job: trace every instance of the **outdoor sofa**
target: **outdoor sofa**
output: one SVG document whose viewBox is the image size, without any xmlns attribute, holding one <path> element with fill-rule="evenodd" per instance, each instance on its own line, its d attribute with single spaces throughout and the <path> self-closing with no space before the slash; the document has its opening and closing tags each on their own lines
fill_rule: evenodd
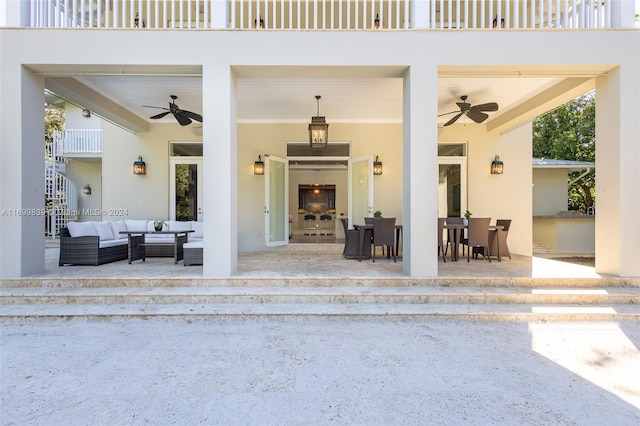
<svg viewBox="0 0 640 426">
<path fill-rule="evenodd" d="M 122 231 L 154 231 L 154 220 L 120 220 L 118 221 L 103 221 L 71 222 L 60 230 L 60 248 L 59 265 L 99 265 L 116 261 L 128 259 L 128 239 L 126 234 L 121 234 Z M 172 242 L 175 238 L 170 234 L 156 234 L 138 235 L 131 235 L 134 248 L 145 250 L 144 257 L 174 257 L 174 247 L 161 243 Z M 167 221 L 163 226 L 163 230 L 170 230 L 181 231 L 194 230 L 189 234 L 187 246 L 192 242 L 200 246 L 200 254 L 202 250 L 203 223 L 195 221 Z M 143 246 L 137 246 L 143 242 L 147 243 Z M 193 257 L 194 252 L 188 254 Z"/>
</svg>

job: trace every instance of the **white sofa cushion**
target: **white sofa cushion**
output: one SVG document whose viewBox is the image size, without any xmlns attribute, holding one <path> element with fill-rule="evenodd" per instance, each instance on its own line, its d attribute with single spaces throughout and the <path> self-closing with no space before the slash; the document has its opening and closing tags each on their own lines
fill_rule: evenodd
<svg viewBox="0 0 640 426">
<path fill-rule="evenodd" d="M 122 220 L 118 220 L 120 221 L 116 221 L 110 222 L 114 238 L 117 239 L 122 238 L 126 238 L 126 234 L 120 234 L 121 231 L 127 231 L 126 223 Z"/>
<path fill-rule="evenodd" d="M 98 234 L 101 241 L 114 240 L 114 237 L 111 226 L 109 222 L 93 222 L 95 228 Z"/>
<path fill-rule="evenodd" d="M 139 232 L 148 230 L 147 227 L 148 220 L 134 220 L 126 219 L 125 222 L 127 229 L 127 231 L 135 231 Z"/>
<path fill-rule="evenodd" d="M 190 242 L 183 244 L 183 248 L 203 248 L 203 241 L 199 241 L 195 242 Z"/>
<path fill-rule="evenodd" d="M 192 230 L 192 222 L 190 221 L 176 221 L 172 220 L 168 222 L 168 226 L 170 231 L 185 231 Z"/>
<path fill-rule="evenodd" d="M 95 227 L 93 222 L 89 221 L 90 222 L 69 222 L 67 225 L 71 237 L 92 236 L 99 236 L 98 232 Z"/>
<path fill-rule="evenodd" d="M 118 239 L 106 240 L 102 240 L 98 243 L 100 248 L 109 247 L 113 247 L 123 245 L 127 246 L 126 245 L 128 244 L 128 240 L 126 238 L 124 239 L 120 238 Z"/>
<path fill-rule="evenodd" d="M 192 223 L 192 228 L 194 232 L 189 234 L 189 241 L 193 238 L 203 238 L 204 222 L 194 221 Z"/>
<path fill-rule="evenodd" d="M 157 243 L 171 243 L 175 242 L 174 235 L 170 234 L 162 234 L 158 235 L 148 234 L 145 237 L 145 243 L 150 243 L 148 244 Z"/>
</svg>

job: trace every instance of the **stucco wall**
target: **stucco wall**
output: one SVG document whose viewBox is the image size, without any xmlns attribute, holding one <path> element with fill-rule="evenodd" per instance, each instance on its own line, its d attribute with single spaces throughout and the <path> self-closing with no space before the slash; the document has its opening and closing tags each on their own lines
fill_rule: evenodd
<svg viewBox="0 0 640 426">
<path fill-rule="evenodd" d="M 595 217 L 533 217 L 533 227 L 534 231 L 533 236 L 534 241 L 545 246 L 553 253 L 568 253 L 591 254 L 595 253 Z"/>
<path fill-rule="evenodd" d="M 103 165 L 102 172 L 103 188 L 102 207 L 108 214 L 102 220 L 113 220 L 122 219 L 118 212 L 125 210 L 129 219 L 169 219 L 169 143 L 202 141 L 201 137 L 194 134 L 191 127 L 183 127 L 170 124 L 151 124 L 149 132 L 133 134 L 109 123 L 105 122 L 103 126 Z M 133 175 L 132 166 L 140 154 L 146 164 L 146 175 Z"/>
<path fill-rule="evenodd" d="M 292 124 L 238 124 L 238 186 L 239 190 L 238 205 L 238 250 L 243 251 L 256 251 L 264 248 L 264 176 L 253 175 L 253 164 L 259 155 L 268 154 L 286 158 L 286 142 L 303 142 L 308 138 L 307 123 L 296 123 Z M 351 143 L 351 156 L 378 155 L 383 164 L 384 171 L 383 175 L 374 177 L 374 210 L 381 210 L 384 216 L 397 218 L 397 223 L 402 223 L 402 124 L 391 124 L 331 123 L 328 116 L 331 140 Z M 336 202 L 338 213 L 342 211 L 347 215 L 347 172 L 328 172 L 296 171 L 290 173 L 290 205 L 289 209 L 292 214 L 297 211 L 297 183 L 309 183 L 329 179 L 337 181 Z"/>
<path fill-rule="evenodd" d="M 533 169 L 533 216 L 550 215 L 555 215 L 562 211 L 567 210 L 568 196 L 567 169 L 552 169 L 547 168 L 543 169 Z"/>
<path fill-rule="evenodd" d="M 468 174 L 467 196 L 468 200 L 467 208 L 472 212 L 474 217 L 491 217 L 494 224 L 496 219 L 512 219 L 508 239 L 510 251 L 515 254 L 530 255 L 532 251 L 532 239 L 531 216 L 532 209 L 531 136 L 531 122 L 503 134 L 483 132 L 483 125 L 471 124 L 442 128 L 439 132 L 439 142 L 467 142 Z M 490 175 L 490 164 L 497 154 L 504 163 L 504 173 L 500 175 Z"/>
</svg>

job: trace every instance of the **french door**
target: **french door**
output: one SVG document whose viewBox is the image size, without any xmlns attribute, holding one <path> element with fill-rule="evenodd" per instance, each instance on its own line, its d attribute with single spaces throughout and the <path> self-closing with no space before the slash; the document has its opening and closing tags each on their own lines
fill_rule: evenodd
<svg viewBox="0 0 640 426">
<path fill-rule="evenodd" d="M 289 238 L 289 232 L 288 179 L 289 175 L 288 164 L 288 160 L 268 154 L 265 158 L 265 246 L 278 246 L 288 244 Z"/>
<path fill-rule="evenodd" d="M 373 155 L 350 159 L 348 162 L 348 197 L 349 201 L 348 210 L 348 218 L 350 226 L 364 224 L 364 217 L 369 217 L 373 216 L 374 208 L 373 198 L 374 193 L 373 180 Z"/>
<path fill-rule="evenodd" d="M 466 157 L 438 157 L 438 217 L 462 217 L 463 212 L 467 209 L 467 180 Z"/>
<path fill-rule="evenodd" d="M 170 218 L 179 221 L 203 221 L 203 216 L 202 206 L 203 204 L 203 189 L 202 157 L 171 157 L 170 162 Z"/>
</svg>

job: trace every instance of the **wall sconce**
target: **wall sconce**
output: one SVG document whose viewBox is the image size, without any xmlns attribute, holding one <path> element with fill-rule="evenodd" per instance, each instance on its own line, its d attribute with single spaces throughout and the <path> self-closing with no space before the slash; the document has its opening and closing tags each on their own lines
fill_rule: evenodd
<svg viewBox="0 0 640 426">
<path fill-rule="evenodd" d="M 324 116 L 319 116 L 319 101 L 321 98 L 321 96 L 317 95 L 315 97 L 317 101 L 317 116 L 312 117 L 312 122 L 310 123 L 308 128 L 309 132 L 309 140 L 311 148 L 326 148 L 328 141 L 328 124 L 326 124 Z"/>
<path fill-rule="evenodd" d="M 144 161 L 143 162 L 142 157 L 143 156 L 139 155 L 138 160 L 133 163 L 133 174 L 140 175 L 146 175 L 146 165 Z"/>
<path fill-rule="evenodd" d="M 264 163 L 261 159 L 261 157 L 259 154 L 258 160 L 254 162 L 254 167 L 253 169 L 254 175 L 264 175 Z"/>
<path fill-rule="evenodd" d="M 91 195 L 92 191 L 92 190 L 89 184 L 88 183 L 84 186 L 83 191 L 83 193 L 86 195 Z"/>
<path fill-rule="evenodd" d="M 85 109 L 82 110 L 82 115 L 87 118 L 91 117 L 91 112 L 90 110 L 85 108 Z"/>
<path fill-rule="evenodd" d="M 491 166 L 491 174 L 503 174 L 503 170 L 504 166 L 503 162 L 500 159 L 498 155 L 496 155 L 494 160 L 492 161 Z"/>
<path fill-rule="evenodd" d="M 373 163 L 373 174 L 376 175 L 381 175 L 383 174 L 383 170 L 382 161 L 381 163 L 378 159 L 378 156 L 376 156 L 375 160 Z"/>
</svg>

